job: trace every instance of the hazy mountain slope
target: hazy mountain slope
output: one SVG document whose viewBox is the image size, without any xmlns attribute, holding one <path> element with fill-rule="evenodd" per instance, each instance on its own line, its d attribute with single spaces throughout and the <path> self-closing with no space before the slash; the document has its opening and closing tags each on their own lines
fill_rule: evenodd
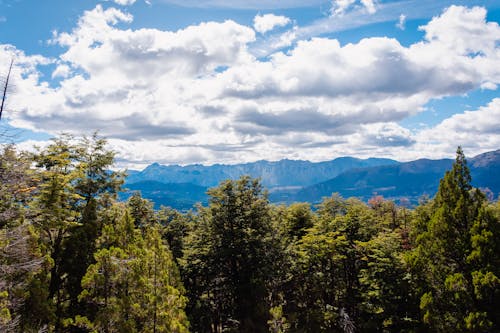
<svg viewBox="0 0 500 333">
<path fill-rule="evenodd" d="M 206 189 L 216 185 L 221 181 L 227 179 L 235 179 L 244 174 L 249 174 L 254 177 L 261 177 L 265 186 L 269 188 L 271 202 L 290 203 L 294 201 L 320 202 L 322 198 L 336 192 L 345 197 L 356 196 L 366 201 L 376 193 L 390 199 L 407 198 L 415 204 L 422 195 L 433 196 L 437 190 L 439 181 L 452 166 L 453 159 L 432 160 L 424 159 L 404 163 L 383 159 L 372 159 L 362 160 L 347 157 L 319 163 L 285 160 L 274 162 L 263 161 L 237 165 L 222 165 L 204 166 L 200 165 L 178 166 L 162 166 L 154 163 L 141 172 L 133 172 L 127 179 L 126 187 L 131 191 L 140 190 L 143 196 L 154 201 L 156 206 L 165 205 L 180 209 L 188 209 L 198 202 L 207 203 Z M 500 150 L 479 155 L 469 160 L 474 187 L 489 188 L 495 198 L 500 194 Z M 328 175 L 334 175 L 327 180 Z"/>
<path fill-rule="evenodd" d="M 142 197 L 152 200 L 155 204 L 155 208 L 159 208 L 161 205 L 168 206 L 181 210 L 187 210 L 193 207 L 197 203 L 207 203 L 206 187 L 204 187 L 188 183 L 168 183 L 168 184 L 155 181 L 143 181 L 125 185 L 126 191 L 121 194 L 121 199 L 127 199 L 133 192 L 137 191 L 141 192 Z"/>
<path fill-rule="evenodd" d="M 495 198 L 499 195 L 500 189 L 500 149 L 498 150 L 481 154 L 471 159 L 469 162 L 471 169 L 472 178 L 474 186 L 481 188 L 487 188 L 491 190 Z"/>
<path fill-rule="evenodd" d="M 275 162 L 261 161 L 251 163 L 232 165 L 224 165 L 218 164 L 210 166 L 197 165 L 177 166 L 179 165 L 166 166 L 155 163 L 150 165 L 142 171 L 131 173 L 126 183 L 133 183 L 148 180 L 152 180 L 167 183 L 191 183 L 196 185 L 210 187 L 218 185 L 222 181 L 228 179 L 236 179 L 243 175 L 248 175 L 261 178 L 263 183 L 267 187 L 298 186 L 306 186 L 321 182 L 332 178 L 345 171 L 355 168 L 396 164 L 395 160 L 372 158 L 366 160 L 349 157 L 342 157 L 331 161 L 315 163 L 307 161 L 293 160 L 283 160 Z"/>
<path fill-rule="evenodd" d="M 375 194 L 382 195 L 387 198 L 400 197 L 408 197 L 415 200 L 424 194 L 431 196 L 436 192 L 439 182 L 446 170 L 451 168 L 453 160 L 431 160 L 424 159 L 395 165 L 367 168 L 352 170 L 344 173 L 328 181 L 313 185 L 305 188 L 300 191 L 294 196 L 294 200 L 299 201 L 319 202 L 323 196 L 329 196 L 334 192 L 338 192 L 345 197 L 350 197 L 354 196 L 366 200 Z"/>
<path fill-rule="evenodd" d="M 345 197 L 357 196 L 365 201 L 375 194 L 382 195 L 387 198 L 400 198 L 405 197 L 415 202 L 423 195 L 433 196 L 436 192 L 441 178 L 447 170 L 451 169 L 453 160 L 449 159 L 435 160 L 422 159 L 401 164 L 358 169 L 348 171 L 330 180 L 304 188 L 293 195 L 286 201 L 300 201 L 319 202 L 323 196 L 330 196 L 333 192 L 338 192 Z M 479 155 L 469 160 L 473 185 L 482 188 L 490 188 L 495 198 L 500 194 L 500 150 Z"/>
</svg>

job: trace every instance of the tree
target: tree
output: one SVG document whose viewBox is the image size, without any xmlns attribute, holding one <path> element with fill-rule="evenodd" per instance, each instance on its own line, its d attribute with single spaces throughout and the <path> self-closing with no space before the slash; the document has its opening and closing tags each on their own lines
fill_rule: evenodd
<svg viewBox="0 0 500 333">
<path fill-rule="evenodd" d="M 403 240 L 400 232 L 381 232 L 363 245 L 364 255 L 362 259 L 366 264 L 360 271 L 359 277 L 361 293 L 361 301 L 360 308 L 362 312 L 359 326 L 360 330 L 368 332 L 384 331 L 393 332 L 414 332 L 419 322 L 419 315 L 418 300 L 411 289 L 412 285 L 407 277 L 407 271 L 403 259 Z"/>
<path fill-rule="evenodd" d="M 95 330 L 108 333 L 115 332 L 187 332 L 188 324 L 184 309 L 187 300 L 183 295 L 183 289 L 177 269 L 171 253 L 162 241 L 157 227 L 151 226 L 142 232 L 134 227 L 133 221 L 128 212 L 123 205 L 118 205 L 112 209 L 112 223 L 106 225 L 99 240 L 100 247 L 95 254 L 95 264 L 90 265 L 82 281 L 83 291 L 80 298 L 95 305 L 97 309 L 93 318 L 75 318 L 74 325 L 82 325 Z M 144 232 L 145 237 L 140 236 Z"/>
<path fill-rule="evenodd" d="M 36 188 L 37 182 L 35 176 L 30 168 L 31 161 L 26 154 L 20 154 L 16 151 L 15 147 L 11 145 L 6 145 L 0 155 L 0 228 L 17 226 L 23 223 L 25 219 L 25 208 L 31 200 L 32 194 Z"/>
<path fill-rule="evenodd" d="M 0 155 L 0 331 L 6 332 L 15 331 L 19 327 L 23 305 L 26 300 L 26 290 L 32 281 L 34 276 L 42 268 L 43 259 L 37 245 L 38 236 L 26 217 L 26 209 L 32 198 L 32 194 L 37 188 L 36 176 L 30 169 L 30 161 L 27 155 L 18 153 L 13 145 L 6 145 Z"/>
<path fill-rule="evenodd" d="M 38 249 L 36 245 L 37 238 L 33 228 L 26 224 L 23 224 L 18 226 L 0 229 L 0 331 L 5 332 L 16 332 L 20 323 L 21 309 L 25 303 L 25 291 L 33 279 L 35 274 L 40 270 L 44 260 L 41 257 Z"/>
<path fill-rule="evenodd" d="M 146 227 L 149 223 L 153 222 L 154 214 L 153 203 L 149 200 L 142 198 L 140 192 L 134 192 L 132 196 L 128 200 L 128 206 L 130 210 L 134 223 L 138 227 Z"/>
<path fill-rule="evenodd" d="M 78 297 L 82 290 L 81 281 L 89 265 L 94 263 L 94 254 L 96 247 L 96 241 L 101 233 L 103 223 L 102 212 L 115 200 L 123 182 L 123 174 L 109 170 L 114 162 L 114 152 L 106 149 L 106 140 L 95 134 L 89 138 L 85 137 L 76 144 L 74 156 L 75 162 L 75 170 L 79 173 L 73 184 L 73 190 L 80 198 L 74 209 L 78 212 L 77 224 L 69 230 L 69 234 L 64 244 L 61 266 L 61 273 L 66 276 L 64 287 L 69 298 L 69 302 L 65 316 L 70 318 L 79 315 L 84 315 L 88 310 L 85 303 L 78 302 Z"/>
<path fill-rule="evenodd" d="M 485 298 L 483 286 L 495 295 L 499 290 L 498 275 L 491 258 L 483 257 L 489 252 L 494 250 L 494 242 L 488 241 L 489 236 L 498 235 L 497 221 L 487 208 L 484 195 L 478 190 L 472 188 L 470 173 L 463 152 L 459 146 L 453 168 L 446 173 L 439 186 L 427 224 L 416 238 L 415 247 L 408 259 L 410 265 L 413 269 L 418 281 L 422 282 L 420 306 L 423 313 L 423 320 L 431 330 L 438 332 L 482 332 L 498 330 L 498 310 L 491 307 L 491 299 Z"/>
<path fill-rule="evenodd" d="M 27 216 L 39 234 L 41 252 L 47 259 L 45 270 L 39 274 L 37 282 L 30 291 L 30 304 L 39 304 L 44 308 L 45 318 L 40 320 L 58 333 L 66 325 L 65 320 L 88 310 L 77 300 L 81 290 L 81 280 L 88 267 L 94 260 L 93 255 L 96 240 L 102 229 L 101 212 L 115 199 L 122 183 L 121 174 L 109 170 L 113 162 L 114 153 L 106 149 L 106 141 L 95 134 L 91 137 L 76 141 L 71 135 L 63 135 L 52 140 L 50 145 L 33 156 L 36 163 L 36 175 L 39 179 L 39 185 L 34 192 Z M 46 297 L 45 301 L 32 299 L 34 297 Z"/>
<path fill-rule="evenodd" d="M 210 317 L 199 318 L 207 321 L 193 324 L 195 330 L 218 332 L 227 331 L 250 332 L 267 332 L 267 322 L 269 315 L 268 292 L 268 281 L 272 271 L 272 263 L 268 261 L 272 250 L 272 245 L 270 241 L 271 223 L 268 200 L 258 180 L 253 180 L 248 177 L 243 177 L 236 181 L 224 181 L 219 187 L 209 190 L 209 207 L 200 212 L 202 221 L 187 239 L 186 250 L 183 260 L 183 273 L 192 302 L 190 306 L 192 318 L 204 308 Z"/>
<path fill-rule="evenodd" d="M 284 221 L 286 229 L 286 232 L 290 238 L 298 240 L 305 234 L 307 230 L 313 226 L 313 215 L 311 211 L 310 203 L 294 203 L 287 207 L 286 213 L 286 217 Z"/>
<path fill-rule="evenodd" d="M 39 171 L 40 183 L 30 208 L 31 219 L 40 236 L 42 254 L 49 260 L 45 270 L 39 274 L 39 281 L 48 284 L 44 286 L 37 284 L 36 288 L 47 288 L 47 309 L 51 309 L 42 320 L 46 324 L 53 324 L 56 332 L 61 331 L 66 297 L 63 286 L 64 282 L 63 265 L 65 240 L 69 235 L 71 230 L 78 225 L 79 215 L 77 208 L 78 203 L 82 198 L 74 189 L 74 185 L 80 176 L 80 172 L 75 165 L 75 147 L 70 136 L 64 136 L 52 140 L 51 144 L 44 150 L 38 153 L 35 157 Z M 32 296 L 45 295 L 45 292 L 38 291 L 32 293 Z M 30 300 L 42 305 L 43 301 Z"/>
<path fill-rule="evenodd" d="M 291 324 L 292 330 L 298 332 L 307 331 L 324 332 L 348 330 L 356 328 L 361 320 L 360 314 L 361 292 L 359 278 L 360 272 L 365 264 L 363 260 L 363 243 L 372 237 L 373 232 L 370 226 L 374 216 L 371 210 L 358 200 L 345 200 L 337 195 L 326 199 L 318 208 L 318 216 L 314 224 L 300 240 L 295 247 L 296 255 L 292 286 L 286 298 L 287 304 L 285 313 Z"/>
<path fill-rule="evenodd" d="M 173 255 L 176 261 L 183 256 L 184 244 L 184 240 L 187 236 L 195 220 L 195 216 L 190 212 L 183 214 L 172 208 L 162 206 L 156 214 L 156 218 L 159 224 L 163 226 L 162 237 L 166 240 Z"/>
</svg>

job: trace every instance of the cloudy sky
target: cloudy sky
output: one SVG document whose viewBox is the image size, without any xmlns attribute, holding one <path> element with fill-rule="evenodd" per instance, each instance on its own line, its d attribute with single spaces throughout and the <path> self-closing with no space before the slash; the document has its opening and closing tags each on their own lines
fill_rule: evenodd
<svg viewBox="0 0 500 333">
<path fill-rule="evenodd" d="M 301 159 L 320 161 L 348 155 L 358 157 L 387 157 L 402 160 L 451 157 L 459 144 L 469 156 L 500 148 L 500 1 L 384 0 L 96 0 L 75 1 L 59 0 L 0 0 L 0 74 L 4 77 L 13 58 L 12 87 L 1 122 L 1 131 L 11 133 L 22 148 L 39 145 L 61 132 L 87 136 L 98 129 L 118 155 L 118 165 L 139 169 L 152 162 L 167 164 L 214 163 L 236 163 L 260 160 Z"/>
</svg>

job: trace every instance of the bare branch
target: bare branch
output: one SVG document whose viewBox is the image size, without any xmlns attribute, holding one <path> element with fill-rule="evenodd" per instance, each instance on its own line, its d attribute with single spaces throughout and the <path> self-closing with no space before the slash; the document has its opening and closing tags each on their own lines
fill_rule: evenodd
<svg viewBox="0 0 500 333">
<path fill-rule="evenodd" d="M 1 101 L 0 112 L 0 120 L 1 120 L 6 98 L 8 86 L 9 86 L 9 81 L 13 65 L 14 59 L 13 57 L 11 60 L 11 62 L 9 68 L 9 69 L 5 82 L 3 90 L 2 103 Z"/>
</svg>

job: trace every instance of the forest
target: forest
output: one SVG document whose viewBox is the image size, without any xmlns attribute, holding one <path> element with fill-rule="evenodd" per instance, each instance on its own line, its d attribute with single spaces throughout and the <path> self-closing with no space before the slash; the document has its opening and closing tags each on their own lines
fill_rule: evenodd
<svg viewBox="0 0 500 333">
<path fill-rule="evenodd" d="M 115 153 L 107 148 L 106 140 L 96 135 L 81 140 L 63 134 L 35 153 L 19 151 L 14 145 L 3 145 L 0 155 L 0 332 L 212 332 L 500 332 L 500 202 L 490 202 L 479 189 L 472 188 L 470 172 L 462 150 L 458 148 L 453 166 L 443 177 L 434 198 L 422 198 L 417 207 L 403 207 L 376 195 L 366 203 L 354 198 L 344 198 L 335 193 L 314 207 L 307 203 L 294 203 L 288 206 L 270 204 L 267 193 L 258 179 L 247 177 L 224 181 L 208 191 L 209 203 L 184 213 L 165 206 L 155 211 L 152 203 L 136 193 L 125 202 L 118 201 L 118 193 L 122 190 L 125 174 L 112 170 Z"/>
</svg>

